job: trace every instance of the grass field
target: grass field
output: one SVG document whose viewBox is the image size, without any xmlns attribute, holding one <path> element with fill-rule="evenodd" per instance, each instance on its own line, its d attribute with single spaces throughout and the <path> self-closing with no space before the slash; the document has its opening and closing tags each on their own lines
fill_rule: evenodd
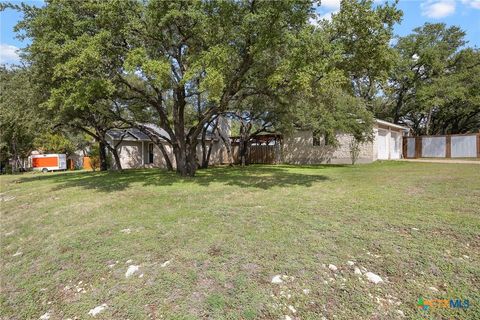
<svg viewBox="0 0 480 320">
<path fill-rule="evenodd" d="M 251 166 L 247 168 L 218 168 L 200 171 L 197 178 L 187 179 L 155 170 L 138 170 L 115 173 L 76 172 L 1 176 L 1 319 L 37 319 L 46 313 L 52 319 L 90 319 L 89 310 L 104 304 L 108 306 L 97 315 L 99 319 L 289 319 L 384 319 L 480 319 L 480 166 L 474 165 L 385 162 L 359 166 Z M 468 299 L 470 305 L 467 309 L 433 308 L 425 312 L 417 307 L 419 297 L 426 299 Z M 365 275 L 368 270 L 384 279 L 380 284 L 370 283 Z M 140 267 L 137 272 L 126 279 L 126 270 L 132 265 Z M 284 275 L 282 283 L 271 283 L 275 275 Z M 337 266 L 336 272 L 328 268 L 330 264 Z"/>
</svg>

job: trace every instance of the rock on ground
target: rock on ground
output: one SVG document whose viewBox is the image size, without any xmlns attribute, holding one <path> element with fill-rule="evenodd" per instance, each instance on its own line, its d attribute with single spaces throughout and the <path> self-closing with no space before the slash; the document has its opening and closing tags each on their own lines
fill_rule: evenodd
<svg viewBox="0 0 480 320">
<path fill-rule="evenodd" d="M 125 277 L 128 278 L 133 275 L 137 272 L 138 272 L 139 268 L 139 266 L 135 265 L 130 265 L 127 270 L 125 274 Z"/>
<path fill-rule="evenodd" d="M 347 263 L 349 266 L 353 266 L 355 263 L 352 261 L 347 261 Z"/>
<path fill-rule="evenodd" d="M 271 282 L 275 284 L 279 284 L 284 282 L 283 281 L 281 275 L 276 275 L 273 277 L 272 278 Z"/>
<path fill-rule="evenodd" d="M 165 262 L 161 264 L 162 269 L 163 268 L 169 265 L 171 262 L 170 260 L 166 261 Z"/>
<path fill-rule="evenodd" d="M 1 195 L 0 200 L 5 202 L 10 201 L 15 199 L 15 197 L 13 196 L 2 196 Z"/>
<path fill-rule="evenodd" d="M 40 317 L 39 319 L 42 320 L 46 320 L 50 319 L 51 314 L 49 313 L 51 312 L 47 312 L 41 316 Z"/>
<path fill-rule="evenodd" d="M 331 264 L 330 263 L 328 267 L 331 271 L 336 272 L 338 269 L 335 265 Z"/>
<path fill-rule="evenodd" d="M 361 270 L 357 267 L 355 267 L 354 272 L 354 274 L 359 275 L 363 274 L 362 273 Z"/>
<path fill-rule="evenodd" d="M 383 282 L 383 279 L 379 276 L 371 272 L 367 272 L 365 275 L 370 282 L 377 284 Z"/>
<path fill-rule="evenodd" d="M 98 314 L 102 312 L 107 308 L 108 308 L 107 304 L 103 304 L 101 305 L 96 307 L 92 309 L 88 312 L 89 315 L 94 317 Z"/>
</svg>

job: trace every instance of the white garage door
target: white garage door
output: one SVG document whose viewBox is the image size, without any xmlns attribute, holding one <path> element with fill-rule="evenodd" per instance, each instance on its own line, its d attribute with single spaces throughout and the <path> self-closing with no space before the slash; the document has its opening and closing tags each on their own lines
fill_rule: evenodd
<svg viewBox="0 0 480 320">
<path fill-rule="evenodd" d="M 378 159 L 383 160 L 387 160 L 389 155 L 387 135 L 387 131 L 383 130 L 378 130 L 377 142 L 378 154 Z"/>
<path fill-rule="evenodd" d="M 390 145 L 390 159 L 400 159 L 400 136 L 399 134 L 395 132 L 391 132 Z"/>
</svg>

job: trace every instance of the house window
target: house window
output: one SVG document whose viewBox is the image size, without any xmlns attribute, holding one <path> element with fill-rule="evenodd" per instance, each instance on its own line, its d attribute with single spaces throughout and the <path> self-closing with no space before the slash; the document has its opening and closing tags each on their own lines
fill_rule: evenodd
<svg viewBox="0 0 480 320">
<path fill-rule="evenodd" d="M 152 163 L 154 162 L 154 158 L 153 143 L 150 143 L 148 146 L 148 163 Z"/>
<path fill-rule="evenodd" d="M 331 137 L 332 137 L 330 133 L 326 132 L 325 134 L 315 133 L 313 135 L 313 146 L 326 146 L 333 145 L 334 143 Z"/>
</svg>

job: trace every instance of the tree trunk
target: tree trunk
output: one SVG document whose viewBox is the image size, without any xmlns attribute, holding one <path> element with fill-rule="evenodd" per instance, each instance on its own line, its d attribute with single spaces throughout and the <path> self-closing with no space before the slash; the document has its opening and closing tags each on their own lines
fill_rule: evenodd
<svg viewBox="0 0 480 320">
<path fill-rule="evenodd" d="M 190 145 L 186 145 L 182 148 L 177 145 L 174 145 L 174 150 L 176 166 L 176 171 L 179 175 L 184 176 L 189 176 L 193 177 L 195 175 L 197 166 L 196 159 L 195 151 L 196 147 L 196 143 L 195 146 Z"/>
<path fill-rule="evenodd" d="M 241 141 L 239 147 L 239 152 L 240 164 L 243 166 L 245 166 L 249 164 L 249 160 L 250 146 L 249 135 L 246 139 Z"/>
<path fill-rule="evenodd" d="M 108 170 L 107 156 L 105 146 L 106 146 L 105 143 L 100 141 L 99 144 L 99 149 L 100 167 L 100 171 L 104 171 Z"/>
<path fill-rule="evenodd" d="M 431 121 L 433 109 L 433 107 L 429 109 L 429 112 L 427 116 L 426 129 L 426 135 L 429 135 L 430 131 Z"/>
<path fill-rule="evenodd" d="M 398 97 L 397 96 L 397 101 L 395 107 L 393 121 L 393 123 L 398 124 L 400 119 L 400 113 L 403 103 L 403 86 L 401 90 L 401 91 Z"/>
<path fill-rule="evenodd" d="M 201 168 L 205 169 L 208 168 L 209 162 L 211 156 L 211 152 L 213 147 L 213 137 L 218 127 L 218 121 L 216 117 L 206 124 L 202 131 L 201 143 L 202 149 L 202 157 Z M 208 128 L 212 123 L 214 121 L 215 121 L 212 130 L 212 136 L 209 143 L 207 149 L 206 140 L 206 135 Z"/>
<path fill-rule="evenodd" d="M 220 138 L 221 138 L 223 143 L 226 148 L 227 152 L 228 160 L 230 166 L 233 166 L 234 162 L 233 156 L 231 148 L 231 144 L 230 141 L 227 141 L 228 138 L 224 137 L 222 133 L 220 133 Z"/>
<path fill-rule="evenodd" d="M 211 140 L 209 145 L 206 159 L 205 164 L 206 162 L 205 168 L 208 168 L 209 163 L 211 155 L 211 154 L 213 147 L 213 140 Z"/>
<path fill-rule="evenodd" d="M 111 151 L 114 157 L 114 158 L 116 165 L 116 169 L 120 171 L 122 171 L 122 167 L 120 158 L 118 152 L 117 148 L 112 148 Z"/>
<path fill-rule="evenodd" d="M 158 143 L 155 144 L 158 146 L 164 157 L 166 165 L 168 171 L 173 171 L 173 168 L 172 163 L 168 154 L 162 142 Z"/>
<path fill-rule="evenodd" d="M 239 150 L 239 154 L 240 162 L 241 166 L 244 166 L 248 164 L 248 158 L 250 138 L 250 131 L 252 126 L 251 123 L 246 123 L 245 125 L 244 121 L 241 121 L 240 132 Z"/>
<path fill-rule="evenodd" d="M 208 166 L 207 154 L 206 139 L 206 135 L 208 127 L 209 126 L 205 126 L 202 131 L 201 143 L 202 151 L 202 158 L 201 167 L 202 169 L 206 169 Z"/>
<path fill-rule="evenodd" d="M 184 148 L 177 146 L 179 145 L 174 145 L 174 150 L 176 166 L 176 171 L 179 175 L 184 176 L 188 176 L 192 177 L 195 175 L 197 167 L 196 158 L 196 145 L 188 144 Z"/>
<path fill-rule="evenodd" d="M 195 174 L 197 169 L 197 160 L 196 149 L 197 143 L 195 140 L 195 142 L 187 144 L 187 154 L 186 161 L 187 171 L 187 175 L 192 177 L 196 175 Z"/>
</svg>

